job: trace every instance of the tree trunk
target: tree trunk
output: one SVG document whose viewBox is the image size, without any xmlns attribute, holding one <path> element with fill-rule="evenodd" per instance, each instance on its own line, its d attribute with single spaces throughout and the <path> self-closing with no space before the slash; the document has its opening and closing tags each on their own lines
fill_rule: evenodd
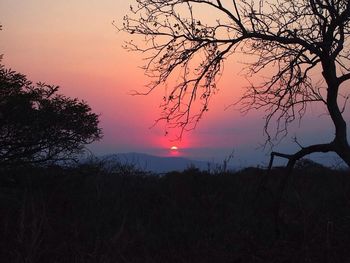
<svg viewBox="0 0 350 263">
<path fill-rule="evenodd" d="M 338 101 L 339 85 L 339 80 L 336 75 L 336 67 L 334 62 L 332 63 L 323 63 L 323 75 L 326 81 L 327 85 L 327 107 L 331 118 L 334 124 L 335 128 L 335 137 L 332 143 L 334 146 L 334 150 L 350 168 L 350 148 L 347 137 L 347 125 L 345 121 L 339 108 Z"/>
</svg>

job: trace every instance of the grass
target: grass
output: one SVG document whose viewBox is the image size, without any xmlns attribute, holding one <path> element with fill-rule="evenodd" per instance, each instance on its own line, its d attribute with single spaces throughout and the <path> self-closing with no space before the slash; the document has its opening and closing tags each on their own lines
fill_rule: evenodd
<svg viewBox="0 0 350 263">
<path fill-rule="evenodd" d="M 280 235 L 276 237 L 276 198 L 283 171 L 277 168 L 267 175 L 264 170 L 251 168 L 234 173 L 223 172 L 209 173 L 190 168 L 183 172 L 174 172 L 159 176 L 137 170 L 130 166 L 120 166 L 106 171 L 99 165 L 90 164 L 74 168 L 49 167 L 45 168 L 30 167 L 0 170 L 0 262 L 92 262 L 168 262 L 237 262 L 350 262 L 350 180 L 348 171 L 334 171 L 305 162 L 296 169 L 284 193 L 279 214 Z"/>
</svg>

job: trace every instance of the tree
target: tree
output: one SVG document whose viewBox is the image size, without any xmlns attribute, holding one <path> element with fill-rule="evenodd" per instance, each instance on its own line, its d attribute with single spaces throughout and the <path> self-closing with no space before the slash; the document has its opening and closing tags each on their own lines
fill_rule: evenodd
<svg viewBox="0 0 350 263">
<path fill-rule="evenodd" d="M 34 85 L 23 75 L 7 69 L 2 66 L 0 68 L 0 165 L 13 165 L 21 163 L 41 164 L 52 163 L 60 161 L 72 160 L 83 151 L 84 145 L 100 139 L 102 135 L 101 129 L 98 126 L 99 120 L 96 114 L 91 112 L 91 108 L 84 102 L 66 97 L 57 93 L 59 87 L 48 85 L 41 83 Z"/>
<path fill-rule="evenodd" d="M 0 62 L 1 62 L 3 58 L 3 54 L 0 54 Z M 2 29 L 2 25 L 0 23 L 0 32 Z"/>
<path fill-rule="evenodd" d="M 238 53 L 249 55 L 254 61 L 248 64 L 246 74 L 251 77 L 268 69 L 273 72 L 267 80 L 257 84 L 251 84 L 240 100 L 243 112 L 262 108 L 266 111 L 265 128 L 268 143 L 284 137 L 288 134 L 288 127 L 290 123 L 303 117 L 309 105 L 315 103 L 323 104 L 334 125 L 334 139 L 328 143 L 304 146 L 294 154 L 271 153 L 271 166 L 274 156 L 288 158 L 288 167 L 292 169 L 297 160 L 309 154 L 317 152 L 336 152 L 350 167 L 350 150 L 347 134 L 347 125 L 343 115 L 348 96 L 340 93 L 347 89 L 345 85 L 350 78 L 350 48 L 349 44 L 350 24 L 350 1 L 344 0 L 279 0 L 275 1 L 251 0 L 232 1 L 224 0 L 137 0 L 137 6 L 130 7 L 131 13 L 125 16 L 121 30 L 134 35 L 140 35 L 144 37 L 142 44 L 135 41 L 127 42 L 125 48 L 146 53 L 147 63 L 144 68 L 146 73 L 155 79 L 149 85 L 150 91 L 167 82 L 173 82 L 175 76 L 181 76 L 164 100 L 162 114 L 159 120 L 164 120 L 172 127 L 181 127 L 182 131 L 194 127 L 207 110 L 210 99 L 215 92 L 217 79 L 222 73 L 224 60 Z M 197 97 L 201 103 L 201 108 L 194 113 L 192 108 Z M 272 135 L 270 127 L 276 120 L 277 126 Z M 318 72 L 322 72 L 320 81 L 314 77 Z M 206 15 L 201 15 L 199 10 L 205 10 Z"/>
</svg>

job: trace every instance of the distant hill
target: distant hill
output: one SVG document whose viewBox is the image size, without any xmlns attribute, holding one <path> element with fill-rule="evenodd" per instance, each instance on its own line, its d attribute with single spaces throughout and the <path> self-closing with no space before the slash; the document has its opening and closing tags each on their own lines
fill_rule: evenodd
<svg viewBox="0 0 350 263">
<path fill-rule="evenodd" d="M 191 160 L 186 158 L 180 157 L 162 157 L 141 153 L 124 153 L 105 155 L 100 158 L 108 165 L 113 165 L 114 162 L 118 163 L 134 165 L 137 168 L 145 171 L 149 171 L 157 173 L 164 173 L 172 171 L 182 171 L 190 167 L 195 167 L 201 170 L 207 170 L 209 169 L 214 170 L 221 165 L 217 163 L 213 163 L 202 161 Z M 233 166 L 226 169 L 234 170 Z"/>
</svg>

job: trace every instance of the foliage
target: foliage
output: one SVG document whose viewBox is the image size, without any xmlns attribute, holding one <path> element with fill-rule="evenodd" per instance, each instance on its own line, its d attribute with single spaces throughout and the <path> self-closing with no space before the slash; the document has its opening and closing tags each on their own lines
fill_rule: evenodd
<svg viewBox="0 0 350 263">
<path fill-rule="evenodd" d="M 288 127 L 290 123 L 303 117 L 309 105 L 316 103 L 323 105 L 334 125 L 334 140 L 328 143 L 306 146 L 301 146 L 300 150 L 294 154 L 272 153 L 272 157 L 279 156 L 289 159 L 288 166 L 292 168 L 298 159 L 314 152 L 336 152 L 350 167 L 350 148 L 347 136 L 347 125 L 343 113 L 349 96 L 340 92 L 350 78 L 349 62 L 350 2 L 343 0 L 289 0 L 275 1 L 257 0 L 253 1 L 203 0 L 136 0 L 135 6 L 131 7 L 130 14 L 126 15 L 121 30 L 136 36 L 142 36 L 145 41 L 138 42 L 136 37 L 126 45 L 127 49 L 144 53 L 147 60 L 144 71 L 155 80 L 150 83 L 150 92 L 161 85 L 172 84 L 165 97 L 162 106 L 163 112 L 159 120 L 163 120 L 171 127 L 179 127 L 183 130 L 194 128 L 207 110 L 211 98 L 217 89 L 217 82 L 223 70 L 224 61 L 231 56 L 242 53 L 248 55 L 246 77 L 256 77 L 259 73 L 263 75 L 262 83 L 251 83 L 241 99 L 243 112 L 262 109 L 265 113 L 265 129 L 268 144 L 288 135 Z M 271 124 L 276 128 L 274 136 L 269 129 Z M 200 101 L 200 110 L 194 106 L 196 99 Z M 211 16 L 201 15 L 200 9 Z M 269 78 L 262 74 L 270 71 Z M 321 72 L 320 80 L 314 77 Z"/>
<path fill-rule="evenodd" d="M 15 169 L 0 169 L 0 257 L 3 262 L 29 262 L 33 263 L 50 262 L 94 262 L 163 262 L 256 262 L 311 262 L 348 262 L 350 256 L 348 248 L 350 241 L 350 218 L 348 197 L 350 182 L 347 172 L 324 170 L 300 169 L 296 168 L 292 182 L 286 190 L 281 207 L 281 235 L 279 239 L 274 238 L 274 210 L 275 198 L 282 171 L 272 170 L 264 186 L 260 188 L 263 169 L 247 169 L 236 173 L 212 174 L 192 169 L 182 172 L 172 172 L 160 177 L 136 171 L 125 174 L 125 169 L 109 171 L 102 170 L 100 165 L 86 164 L 75 168 L 50 167 L 40 168 L 31 166 Z"/>
<path fill-rule="evenodd" d="M 77 156 L 77 154 L 81 153 L 85 145 L 101 138 L 101 130 L 98 126 L 98 116 L 91 112 L 91 108 L 83 101 L 66 97 L 57 93 L 59 87 L 40 83 L 34 85 L 22 74 L 0 67 L 0 164 L 5 165 L 23 163 L 45 163 L 70 160 Z"/>
</svg>

